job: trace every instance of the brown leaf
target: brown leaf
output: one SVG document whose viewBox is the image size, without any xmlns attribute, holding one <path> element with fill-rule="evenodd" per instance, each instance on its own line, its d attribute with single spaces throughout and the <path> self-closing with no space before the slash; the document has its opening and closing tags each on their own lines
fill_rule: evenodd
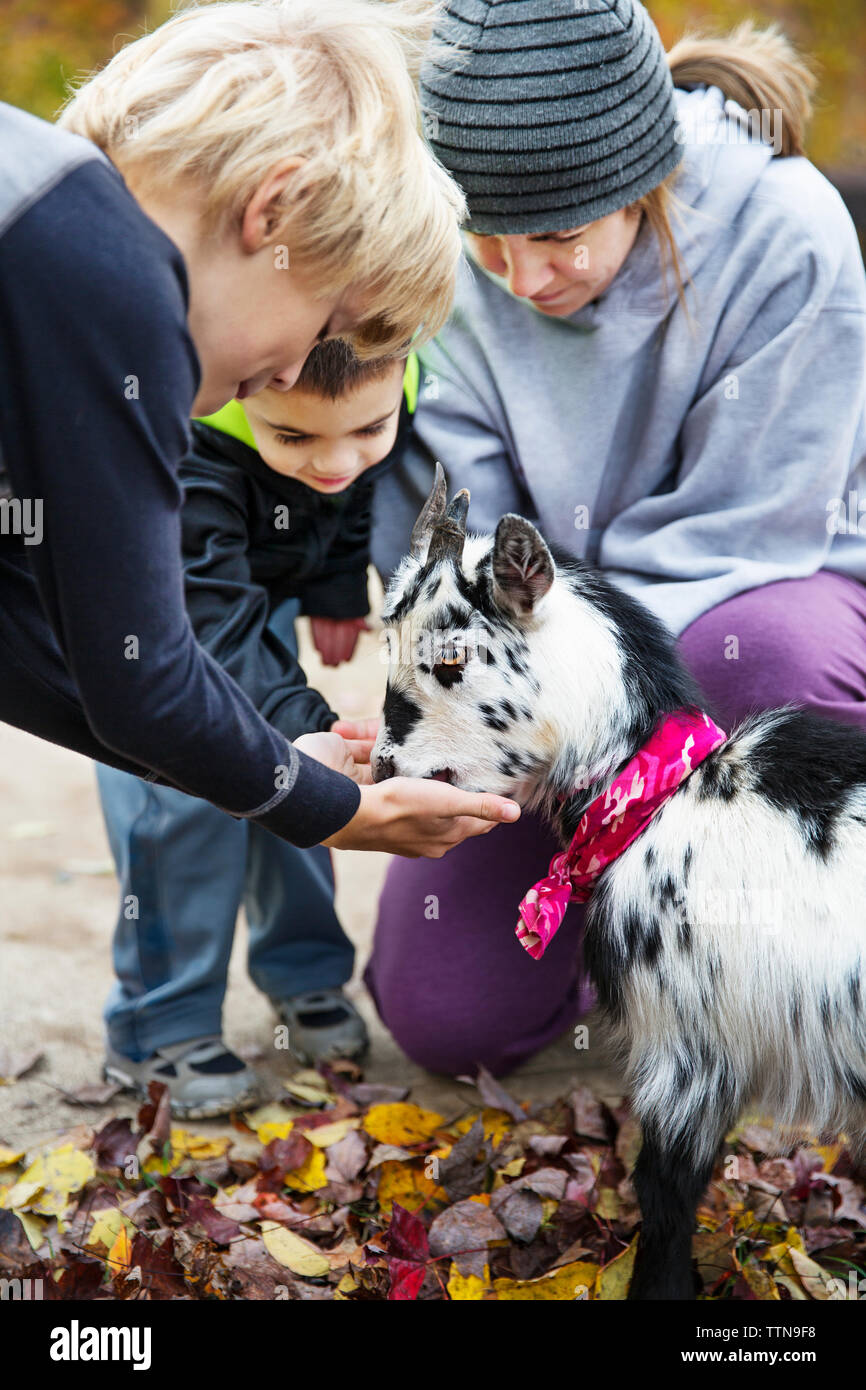
<svg viewBox="0 0 866 1390">
<path fill-rule="evenodd" d="M 542 1223 L 544 1209 L 541 1197 L 534 1192 L 527 1190 L 515 1190 L 513 1184 L 509 1184 L 495 1192 L 491 1199 L 490 1207 L 511 1237 L 526 1244 L 534 1239 Z"/>
<path fill-rule="evenodd" d="M 353 1181 L 363 1169 L 367 1160 L 367 1147 L 360 1133 L 356 1130 L 350 1130 L 343 1139 L 332 1145 L 326 1151 L 327 1160 L 325 1173 L 329 1180 L 347 1182 Z"/>
<path fill-rule="evenodd" d="M 116 1117 L 108 1121 L 94 1136 L 91 1146 L 98 1168 L 123 1168 L 128 1158 L 136 1154 L 137 1140 L 132 1131 L 129 1119 L 124 1117 Z"/>
<path fill-rule="evenodd" d="M 88 1106 L 104 1105 L 123 1089 L 119 1084 L 111 1082 L 96 1082 L 85 1084 L 72 1090 L 57 1088 L 66 1102 L 73 1105 Z"/>
<path fill-rule="evenodd" d="M 577 1135 L 608 1141 L 609 1131 L 601 1104 L 589 1087 L 581 1084 L 573 1090 L 569 1098 L 574 1116 L 574 1130 Z"/>
<path fill-rule="evenodd" d="M 8 1082 L 16 1081 L 29 1072 L 44 1057 L 41 1049 L 30 1049 L 14 1052 L 10 1049 L 0 1046 L 0 1083 L 4 1080 Z"/>
<path fill-rule="evenodd" d="M 466 1199 L 443 1211 L 431 1224 L 429 1232 L 430 1250 L 434 1256 L 452 1254 L 462 1274 L 477 1273 L 487 1261 L 486 1250 L 489 1241 L 505 1239 L 505 1228 L 485 1204 Z"/>
<path fill-rule="evenodd" d="M 482 1064 L 478 1064 L 478 1077 L 474 1082 L 485 1105 L 491 1108 L 501 1110 L 507 1113 L 518 1122 L 526 1120 L 526 1112 L 510 1095 Z"/>
</svg>

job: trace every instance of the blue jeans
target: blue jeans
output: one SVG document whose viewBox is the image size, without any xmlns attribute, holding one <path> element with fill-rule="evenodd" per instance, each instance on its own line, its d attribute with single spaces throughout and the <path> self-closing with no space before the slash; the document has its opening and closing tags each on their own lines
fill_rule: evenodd
<svg viewBox="0 0 866 1390">
<path fill-rule="evenodd" d="M 342 986 L 353 974 L 354 951 L 336 916 L 330 852 L 322 846 L 300 850 L 253 823 L 235 819 L 206 802 L 170 788 L 155 786 L 129 774 L 97 763 L 97 777 L 102 806 L 121 891 L 121 903 L 112 945 L 116 981 L 103 1012 L 110 1046 L 134 1061 L 141 1061 L 161 1046 L 221 1031 L 221 1014 L 237 913 L 243 901 L 249 925 L 248 969 L 253 982 L 271 998 Z M 271 623 L 284 642 L 294 644 L 295 602 L 280 608 Z"/>
</svg>

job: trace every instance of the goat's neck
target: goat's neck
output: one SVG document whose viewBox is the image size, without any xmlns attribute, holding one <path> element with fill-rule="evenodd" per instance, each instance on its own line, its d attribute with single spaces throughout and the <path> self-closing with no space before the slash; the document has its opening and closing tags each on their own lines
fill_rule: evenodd
<svg viewBox="0 0 866 1390">
<path fill-rule="evenodd" d="M 545 752 L 527 803 L 547 816 L 568 840 L 584 808 L 608 786 L 623 766 L 641 747 L 659 714 L 649 693 L 628 688 L 623 676 L 623 656 L 614 634 L 602 617 L 565 587 L 554 586 L 549 617 L 534 643 L 534 659 L 543 663 L 546 675 L 538 710 Z M 561 634 L 570 630 L 578 632 L 581 640 L 563 643 Z"/>
</svg>

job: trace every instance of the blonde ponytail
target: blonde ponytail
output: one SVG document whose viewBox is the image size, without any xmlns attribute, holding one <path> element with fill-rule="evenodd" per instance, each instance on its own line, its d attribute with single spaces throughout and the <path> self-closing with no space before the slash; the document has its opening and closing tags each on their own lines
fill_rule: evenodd
<svg viewBox="0 0 866 1390">
<path fill-rule="evenodd" d="M 747 111 L 781 111 L 782 130 L 780 156 L 803 155 L 806 129 L 812 112 L 811 98 L 816 79 L 810 67 L 776 25 L 758 30 L 751 21 L 745 21 L 726 37 L 687 35 L 668 52 L 668 61 L 675 86 L 712 85 L 720 88 L 726 98 L 734 101 Z"/>
</svg>

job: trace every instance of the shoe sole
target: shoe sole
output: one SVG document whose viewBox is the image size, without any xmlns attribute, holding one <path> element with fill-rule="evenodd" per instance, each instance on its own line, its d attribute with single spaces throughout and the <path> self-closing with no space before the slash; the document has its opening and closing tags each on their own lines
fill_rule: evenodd
<svg viewBox="0 0 866 1390">
<path fill-rule="evenodd" d="M 237 1110 L 251 1107 L 262 1103 L 259 1095 L 255 1090 L 242 1093 L 229 1103 L 224 1101 L 204 1102 L 184 1102 L 170 1098 L 170 1112 L 175 1118 L 190 1119 L 206 1119 L 229 1115 Z M 103 1076 L 105 1080 L 120 1085 L 124 1091 L 133 1093 L 138 1099 L 149 1100 L 146 1086 L 115 1066 L 107 1063 L 103 1067 Z"/>
</svg>

